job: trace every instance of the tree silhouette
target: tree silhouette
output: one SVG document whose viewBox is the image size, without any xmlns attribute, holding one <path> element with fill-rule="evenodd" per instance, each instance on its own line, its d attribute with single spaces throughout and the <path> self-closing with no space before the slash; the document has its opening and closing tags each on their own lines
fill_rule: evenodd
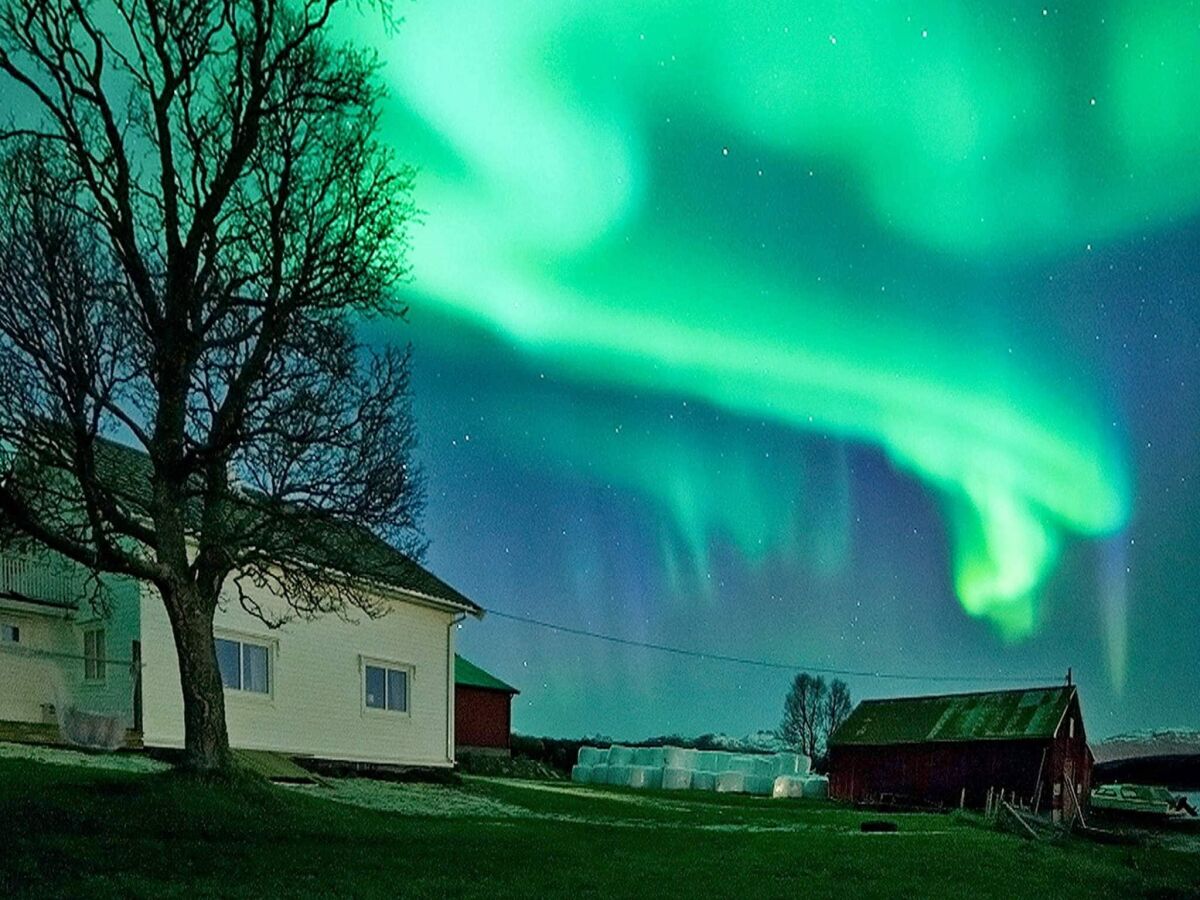
<svg viewBox="0 0 1200 900">
<path fill-rule="evenodd" d="M 824 720 L 824 707 L 827 688 L 823 677 L 804 672 L 797 674 L 785 699 L 783 719 L 779 730 L 780 736 L 786 743 L 813 758 L 817 756 Z"/>
<path fill-rule="evenodd" d="M 79 0 L 6 0 L 0 8 L 0 87 L 9 98 L 23 91 L 35 111 L 0 133 L 4 154 L 0 271 L 0 510 L 7 537 L 58 552 L 92 570 L 141 578 L 158 589 L 172 625 L 183 687 L 186 765 L 201 771 L 229 766 L 223 692 L 213 644 L 213 616 L 224 585 L 268 625 L 297 616 L 382 610 L 369 588 L 374 543 L 383 537 L 411 553 L 420 551 L 421 485 L 413 461 L 407 349 L 370 349 L 356 338 L 355 318 L 404 316 L 391 290 L 404 278 L 411 175 L 376 140 L 380 90 L 372 57 L 328 39 L 328 24 L 338 0 L 115 0 L 101 8 Z M 255 585 L 282 599 L 279 607 L 263 607 Z M 114 435 L 143 452 L 133 455 L 105 439 Z"/>
<path fill-rule="evenodd" d="M 836 678 L 831 681 L 824 705 L 823 742 L 827 747 L 829 739 L 847 718 L 853 708 L 853 704 L 849 688 L 845 681 Z"/>
</svg>

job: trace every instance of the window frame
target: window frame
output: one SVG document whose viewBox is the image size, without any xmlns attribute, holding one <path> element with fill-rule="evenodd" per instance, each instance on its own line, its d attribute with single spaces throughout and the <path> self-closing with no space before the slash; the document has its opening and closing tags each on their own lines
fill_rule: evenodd
<svg viewBox="0 0 1200 900">
<path fill-rule="evenodd" d="M 272 702 L 275 696 L 277 672 L 276 657 L 277 641 L 257 635 L 214 629 L 214 653 L 217 640 L 238 644 L 238 665 L 239 687 L 226 686 L 222 677 L 222 686 L 227 699 L 234 697 L 243 698 L 255 702 Z M 247 690 L 242 686 L 245 681 L 245 660 L 244 647 L 248 644 L 266 651 L 267 691 L 263 692 Z"/>
<path fill-rule="evenodd" d="M 410 663 L 360 655 L 359 664 L 360 706 L 363 715 L 380 716 L 391 718 L 411 718 L 412 714 L 413 686 L 415 674 L 415 666 Z M 368 667 L 384 670 L 385 698 L 383 707 L 367 706 L 367 673 Z M 405 676 L 405 706 L 403 710 L 388 708 L 387 702 L 390 680 L 388 676 L 389 671 L 403 672 Z"/>
<path fill-rule="evenodd" d="M 107 629 L 104 625 L 92 624 L 82 628 L 83 644 L 83 679 L 85 684 L 94 685 L 103 685 L 107 680 Z M 89 651 L 89 637 L 92 641 L 91 653 Z"/>
<path fill-rule="evenodd" d="M 0 622 L 0 643 L 10 643 L 21 647 L 24 643 L 22 635 L 23 624 L 15 619 L 5 619 Z M 4 636 L 6 631 L 10 631 L 16 636 L 11 639 Z"/>
</svg>

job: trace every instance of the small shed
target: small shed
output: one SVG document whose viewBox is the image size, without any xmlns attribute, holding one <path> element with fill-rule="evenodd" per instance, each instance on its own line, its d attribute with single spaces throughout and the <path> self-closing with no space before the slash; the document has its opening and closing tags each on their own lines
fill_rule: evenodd
<svg viewBox="0 0 1200 900">
<path fill-rule="evenodd" d="M 455 658 L 455 744 L 457 753 L 481 753 L 509 754 L 511 733 L 511 700 L 519 691 L 457 654 Z"/>
<path fill-rule="evenodd" d="M 857 803 L 892 802 L 903 805 L 984 807 L 989 792 L 1000 792 L 1056 818 L 1073 816 L 1077 801 L 1086 804 L 1091 785 L 1093 757 L 1087 745 L 1077 688 L 1069 684 L 1044 688 L 862 701 L 830 739 L 828 760 L 831 797 Z"/>
</svg>

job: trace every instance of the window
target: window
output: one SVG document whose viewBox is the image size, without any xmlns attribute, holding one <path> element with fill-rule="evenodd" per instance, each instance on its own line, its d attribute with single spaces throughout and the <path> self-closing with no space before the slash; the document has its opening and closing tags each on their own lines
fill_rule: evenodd
<svg viewBox="0 0 1200 900">
<path fill-rule="evenodd" d="M 265 645 L 232 639 L 215 638 L 216 653 L 223 686 L 227 689 L 265 695 L 270 693 L 269 654 L 269 647 Z"/>
<path fill-rule="evenodd" d="M 366 664 L 364 670 L 364 702 L 368 709 L 402 712 L 408 712 L 408 691 L 409 673 L 407 669 L 389 667 L 378 665 Z"/>
<path fill-rule="evenodd" d="M 1069 721 L 1069 738 L 1074 738 L 1075 734 L 1075 722 L 1073 717 L 1070 717 L 1068 721 Z"/>
<path fill-rule="evenodd" d="M 84 678 L 88 681 L 97 681 L 104 680 L 105 676 L 106 648 L 106 637 L 104 628 L 85 630 L 84 635 Z"/>
<path fill-rule="evenodd" d="M 12 624 L 5 623 L 0 625 L 0 642 L 7 643 L 20 643 L 21 639 L 20 630 L 19 626 Z"/>
</svg>

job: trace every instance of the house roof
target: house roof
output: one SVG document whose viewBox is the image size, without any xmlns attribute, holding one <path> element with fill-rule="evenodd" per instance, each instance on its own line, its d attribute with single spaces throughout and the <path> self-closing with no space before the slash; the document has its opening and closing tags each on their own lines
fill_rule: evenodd
<svg viewBox="0 0 1200 900">
<path fill-rule="evenodd" d="M 298 509 L 295 516 L 273 515 L 270 527 L 286 528 L 290 553 L 311 564 L 341 571 L 347 575 L 360 576 L 398 590 L 468 610 L 476 615 L 482 615 L 484 609 L 405 554 L 365 528 L 348 522 L 314 514 L 304 515 Z M 96 460 L 99 477 L 108 488 L 138 514 L 148 514 L 151 500 L 150 459 L 144 452 L 103 437 L 96 444 Z M 250 515 L 268 501 L 246 491 L 243 495 Z M 345 559 L 355 559 L 358 571 L 344 572 Z M 189 509 L 186 517 L 194 522 L 200 513 L 197 509 Z"/>
<path fill-rule="evenodd" d="M 519 694 L 518 690 L 497 678 L 459 655 L 455 654 L 455 681 L 457 685 L 500 691 L 512 694 Z"/>
<path fill-rule="evenodd" d="M 832 745 L 860 745 L 873 746 L 917 743 L 1052 738 L 1076 690 L 1072 685 L 1041 688 L 862 701 L 828 741 Z"/>
</svg>

